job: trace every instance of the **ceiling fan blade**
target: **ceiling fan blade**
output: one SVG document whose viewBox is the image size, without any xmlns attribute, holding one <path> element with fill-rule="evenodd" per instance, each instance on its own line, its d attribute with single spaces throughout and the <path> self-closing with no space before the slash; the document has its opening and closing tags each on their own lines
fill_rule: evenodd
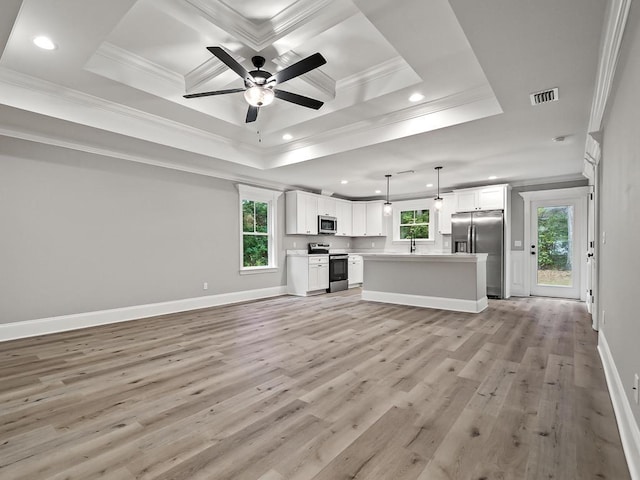
<svg viewBox="0 0 640 480">
<path fill-rule="evenodd" d="M 185 98 L 195 98 L 209 96 L 226 94 L 233 93 L 242 92 L 246 90 L 243 88 L 234 88 L 236 89 L 231 89 L 214 91 L 198 93 L 189 94 L 182 96 Z"/>
<path fill-rule="evenodd" d="M 274 90 L 275 97 L 280 99 L 286 101 L 309 108 L 315 109 L 319 109 L 324 103 L 320 101 L 309 97 L 304 96 L 281 90 Z"/>
<path fill-rule="evenodd" d="M 256 121 L 258 113 L 259 107 L 249 106 L 247 113 L 246 119 L 246 123 L 248 123 Z"/>
<path fill-rule="evenodd" d="M 291 79 L 308 72 L 325 64 L 326 60 L 320 53 L 316 53 L 299 61 L 274 74 L 268 79 L 266 83 L 276 80 L 277 84 L 283 83 Z"/>
<path fill-rule="evenodd" d="M 228 67 L 240 76 L 244 80 L 252 84 L 255 84 L 255 80 L 243 66 L 239 63 L 232 57 L 223 49 L 220 47 L 217 46 L 213 47 L 207 47 L 208 50 Z"/>
</svg>

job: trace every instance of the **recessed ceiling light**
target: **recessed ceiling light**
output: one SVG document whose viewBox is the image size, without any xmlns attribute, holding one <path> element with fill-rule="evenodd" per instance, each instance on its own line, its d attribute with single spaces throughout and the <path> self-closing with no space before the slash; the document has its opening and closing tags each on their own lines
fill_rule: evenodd
<svg viewBox="0 0 640 480">
<path fill-rule="evenodd" d="M 497 176 L 493 175 L 488 177 L 489 180 L 493 180 L 497 179 Z"/>
<path fill-rule="evenodd" d="M 375 190 L 375 193 L 378 194 L 382 193 L 382 191 L 380 190 Z"/>
<path fill-rule="evenodd" d="M 432 183 L 427 183 L 429 184 L 425 184 L 427 185 L 425 186 L 429 188 L 434 186 L 433 185 Z"/>
<path fill-rule="evenodd" d="M 284 140 L 290 140 L 294 137 L 291 134 L 287 133 L 282 136 L 283 141 Z"/>
<path fill-rule="evenodd" d="M 341 180 L 341 184 L 346 185 L 344 184 L 348 184 L 348 180 Z"/>
<path fill-rule="evenodd" d="M 38 36 L 33 39 L 33 43 L 38 47 L 45 50 L 52 50 L 56 49 L 56 45 L 49 37 L 43 36 Z"/>
<path fill-rule="evenodd" d="M 409 101 L 413 102 L 417 102 L 425 98 L 423 94 L 415 92 L 417 93 L 413 93 L 409 98 Z"/>
</svg>

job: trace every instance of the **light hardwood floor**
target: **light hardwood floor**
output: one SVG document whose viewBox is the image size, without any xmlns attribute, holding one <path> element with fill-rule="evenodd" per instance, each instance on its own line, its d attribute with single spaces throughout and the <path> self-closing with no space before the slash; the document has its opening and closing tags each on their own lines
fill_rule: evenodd
<svg viewBox="0 0 640 480">
<path fill-rule="evenodd" d="M 460 479 L 559 479 L 630 479 L 596 347 L 596 339 L 583 305 L 574 301 L 536 298 L 490 301 L 490 309 L 476 315 L 363 302 L 355 290 L 308 298 L 282 297 L 9 342 L 0 343 L 0 477 L 4 479 L 124 479 L 191 480 L 203 479 L 316 480 L 368 479 L 419 480 Z"/>
</svg>

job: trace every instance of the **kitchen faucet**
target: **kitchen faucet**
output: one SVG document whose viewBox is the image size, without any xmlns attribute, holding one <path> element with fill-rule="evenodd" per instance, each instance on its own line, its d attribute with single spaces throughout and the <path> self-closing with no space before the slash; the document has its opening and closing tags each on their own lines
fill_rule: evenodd
<svg viewBox="0 0 640 480">
<path fill-rule="evenodd" d="M 416 245 L 415 236 L 412 232 L 410 239 L 410 253 L 415 253 L 416 251 Z"/>
</svg>

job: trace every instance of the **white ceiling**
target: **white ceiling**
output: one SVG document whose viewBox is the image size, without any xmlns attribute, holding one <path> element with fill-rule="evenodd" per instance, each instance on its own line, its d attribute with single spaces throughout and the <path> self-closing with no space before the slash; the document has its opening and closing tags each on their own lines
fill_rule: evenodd
<svg viewBox="0 0 640 480">
<path fill-rule="evenodd" d="M 52 2 L 37 0 L 2 0 L 0 14 L 0 134 L 204 174 L 281 187 L 297 187 L 352 198 L 373 198 L 377 189 L 385 191 L 385 173 L 391 173 L 392 198 L 434 194 L 435 166 L 442 165 L 441 189 L 492 183 L 530 183 L 542 179 L 563 180 L 580 177 L 606 5 L 605 0 L 399 0 L 244 0 L 71 0 Z M 328 64 L 286 83 L 285 90 L 323 100 L 326 104 L 317 111 L 279 100 L 261 109 L 256 123 L 244 123 L 247 106 L 241 93 L 184 100 L 184 93 L 243 87 L 242 80 L 206 50 L 206 46 L 221 46 L 250 71 L 253 54 L 266 57 L 265 69 L 271 72 L 319 51 Z M 529 93 L 559 87 L 558 101 L 531 107 Z M 51 52 L 33 46 L 33 37 L 46 33 L 58 46 Z M 418 91 L 425 99 L 412 104 L 408 96 Z M 553 142 L 557 136 L 566 136 L 565 142 Z"/>
</svg>

